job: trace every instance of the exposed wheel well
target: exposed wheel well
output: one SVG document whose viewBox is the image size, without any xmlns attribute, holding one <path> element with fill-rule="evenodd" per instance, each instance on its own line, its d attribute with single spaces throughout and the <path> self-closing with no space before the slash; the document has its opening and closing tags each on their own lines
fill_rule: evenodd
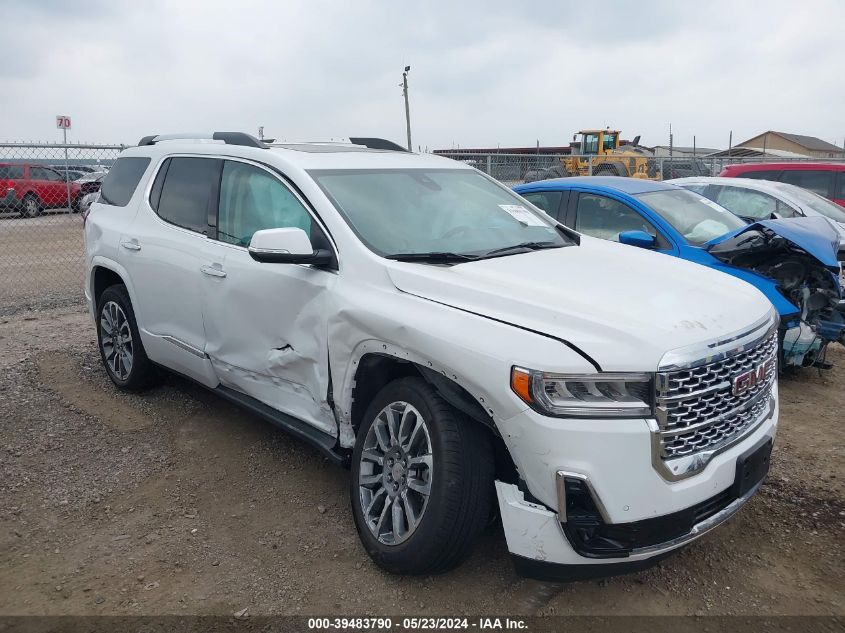
<svg viewBox="0 0 845 633">
<path fill-rule="evenodd" d="M 105 289 L 116 284 L 125 284 L 119 274 L 111 270 L 98 265 L 94 270 L 93 289 L 93 300 L 95 307 L 99 303 L 99 299 Z"/>
<path fill-rule="evenodd" d="M 482 425 L 491 434 L 495 453 L 496 477 L 504 481 L 515 482 L 517 478 L 516 468 L 504 443 L 491 417 L 472 395 L 460 385 L 451 379 L 429 368 L 383 354 L 367 354 L 361 358 L 356 371 L 352 396 L 351 423 L 356 434 L 369 403 L 384 386 L 396 379 L 413 376 L 422 378 L 432 385 L 443 399 L 476 423 Z"/>
</svg>

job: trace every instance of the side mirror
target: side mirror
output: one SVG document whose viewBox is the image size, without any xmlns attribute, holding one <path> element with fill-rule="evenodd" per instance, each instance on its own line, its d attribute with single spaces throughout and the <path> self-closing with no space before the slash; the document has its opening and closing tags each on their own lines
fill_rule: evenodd
<svg viewBox="0 0 845 633">
<path fill-rule="evenodd" d="M 309 264 L 316 265 L 326 265 L 332 262 L 333 257 L 330 251 L 323 249 L 314 250 L 307 234 L 301 228 L 275 228 L 256 231 L 252 237 L 248 249 L 250 256 L 257 261 L 267 263 Z"/>
<path fill-rule="evenodd" d="M 641 230 L 619 232 L 619 242 L 623 244 L 649 249 L 652 249 L 656 247 L 656 241 L 654 237 L 646 232 Z"/>
</svg>

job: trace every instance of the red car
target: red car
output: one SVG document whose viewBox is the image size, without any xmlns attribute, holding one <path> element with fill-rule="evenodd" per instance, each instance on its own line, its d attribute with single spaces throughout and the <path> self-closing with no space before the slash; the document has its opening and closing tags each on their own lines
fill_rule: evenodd
<svg viewBox="0 0 845 633">
<path fill-rule="evenodd" d="M 0 210 L 19 212 L 22 217 L 34 217 L 40 214 L 45 208 L 68 208 L 68 186 L 63 176 L 58 172 L 43 165 L 0 163 Z M 76 211 L 79 203 L 81 186 L 70 181 L 71 210 Z"/>
<path fill-rule="evenodd" d="M 748 178 L 784 182 L 795 185 L 819 194 L 845 207 L 845 163 L 755 163 L 727 165 L 718 176 L 727 177 Z"/>
</svg>

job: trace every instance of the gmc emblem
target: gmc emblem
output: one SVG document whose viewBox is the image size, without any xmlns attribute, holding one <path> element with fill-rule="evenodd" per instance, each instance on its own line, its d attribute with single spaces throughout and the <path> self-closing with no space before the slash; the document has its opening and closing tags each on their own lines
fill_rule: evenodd
<svg viewBox="0 0 845 633">
<path fill-rule="evenodd" d="M 775 368 L 777 360 L 774 355 L 763 363 L 752 369 L 736 376 L 732 380 L 732 394 L 738 396 L 752 389 L 765 381 L 770 369 Z"/>
</svg>

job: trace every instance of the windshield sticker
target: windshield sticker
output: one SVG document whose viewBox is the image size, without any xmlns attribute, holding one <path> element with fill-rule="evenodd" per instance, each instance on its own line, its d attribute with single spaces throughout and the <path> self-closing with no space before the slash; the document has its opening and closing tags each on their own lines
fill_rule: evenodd
<svg viewBox="0 0 845 633">
<path fill-rule="evenodd" d="M 525 207 L 521 205 L 515 205 L 501 204 L 497 206 L 521 223 L 527 226 L 546 226 L 536 215 L 532 213 Z"/>
</svg>

